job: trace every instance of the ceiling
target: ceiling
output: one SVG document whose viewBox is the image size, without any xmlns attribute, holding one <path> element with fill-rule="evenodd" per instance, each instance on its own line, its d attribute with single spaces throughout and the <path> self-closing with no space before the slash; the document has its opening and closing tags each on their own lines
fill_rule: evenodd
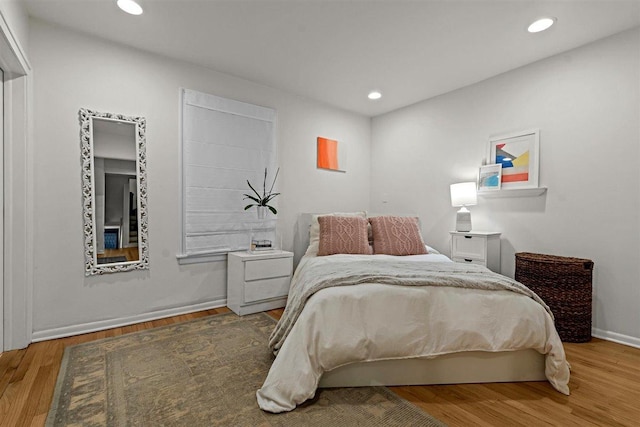
<svg viewBox="0 0 640 427">
<path fill-rule="evenodd" d="M 369 116 L 379 115 L 474 83 L 538 60 L 640 25 L 640 1 L 609 0 L 511 1 L 472 0 L 408 1 L 395 0 L 359 1 L 282 0 L 138 0 L 145 12 L 139 16 L 127 15 L 116 7 L 116 0 L 24 0 L 30 16 L 99 37 L 186 61 L 320 101 L 330 105 Z M 528 23 L 541 16 L 557 17 L 557 23 L 548 31 L 531 35 L 526 30 Z M 379 89 L 384 96 L 375 102 L 366 98 L 371 89 Z"/>
</svg>

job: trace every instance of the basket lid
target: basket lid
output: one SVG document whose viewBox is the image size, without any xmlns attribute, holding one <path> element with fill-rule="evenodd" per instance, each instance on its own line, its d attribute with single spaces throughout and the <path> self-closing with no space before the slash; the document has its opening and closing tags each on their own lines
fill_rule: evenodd
<svg viewBox="0 0 640 427">
<path fill-rule="evenodd" d="M 570 264 L 568 263 L 583 264 L 587 268 L 593 268 L 593 261 L 589 259 L 578 258 L 544 254 L 533 253 L 527 252 L 520 252 L 515 254 L 516 259 L 520 259 L 530 261 L 549 263 L 555 263 Z"/>
</svg>

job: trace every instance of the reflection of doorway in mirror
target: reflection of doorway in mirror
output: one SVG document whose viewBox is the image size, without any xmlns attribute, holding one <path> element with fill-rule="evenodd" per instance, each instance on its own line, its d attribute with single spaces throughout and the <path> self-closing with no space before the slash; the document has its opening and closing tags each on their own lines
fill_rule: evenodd
<svg viewBox="0 0 640 427">
<path fill-rule="evenodd" d="M 103 228 L 97 240 L 103 242 L 101 246 L 99 244 L 98 258 L 110 258 L 109 262 L 99 259 L 99 263 L 108 263 L 135 261 L 139 260 L 138 245 L 138 228 L 136 192 L 136 175 L 129 175 L 124 172 L 135 167 L 135 162 L 119 160 L 115 163 L 113 159 L 104 159 L 105 168 L 104 181 L 104 195 L 103 214 L 97 214 L 95 219 L 102 218 L 102 222 L 98 225 L 97 229 Z M 98 199 L 96 199 L 96 209 L 99 209 Z M 120 173 L 108 173 L 115 171 Z"/>
</svg>

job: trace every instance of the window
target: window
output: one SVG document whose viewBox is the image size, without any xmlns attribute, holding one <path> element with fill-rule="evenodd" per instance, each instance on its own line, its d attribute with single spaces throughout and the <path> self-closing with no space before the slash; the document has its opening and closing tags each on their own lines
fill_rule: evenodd
<svg viewBox="0 0 640 427">
<path fill-rule="evenodd" d="M 250 192 L 247 179 L 260 191 L 266 167 L 271 181 L 277 166 L 275 136 L 276 110 L 189 90 L 182 89 L 181 156 L 182 224 L 181 252 L 178 256 L 181 263 L 202 262 L 214 260 L 224 260 L 227 252 L 247 249 L 251 238 L 275 240 L 276 217 L 270 214 L 264 219 L 258 219 L 255 209 L 243 211 L 248 202 L 242 194 Z"/>
</svg>

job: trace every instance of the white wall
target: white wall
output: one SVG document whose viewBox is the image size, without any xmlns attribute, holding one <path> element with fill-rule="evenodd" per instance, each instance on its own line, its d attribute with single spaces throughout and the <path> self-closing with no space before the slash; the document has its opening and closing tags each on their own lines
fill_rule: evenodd
<svg viewBox="0 0 640 427">
<path fill-rule="evenodd" d="M 34 340 L 57 334 L 73 333 L 92 327 L 105 327 L 117 322 L 141 319 L 150 314 L 169 313 L 184 307 L 202 307 L 222 302 L 226 296 L 226 264 L 221 262 L 179 266 L 175 256 L 179 248 L 179 128 L 179 88 L 183 87 L 276 109 L 278 113 L 277 134 L 281 170 L 280 175 L 279 222 L 285 249 L 291 247 L 298 212 L 340 209 L 367 209 L 369 202 L 370 119 L 328 107 L 273 89 L 199 67 L 92 38 L 38 21 L 31 21 L 30 52 L 34 73 L 34 172 L 35 198 Z M 150 270 L 85 278 L 83 261 L 79 124 L 77 111 L 82 107 L 108 112 L 147 117 L 148 201 Z M 347 174 L 315 170 L 315 143 L 319 134 L 349 143 L 351 165 Z"/>
<path fill-rule="evenodd" d="M 373 210 L 413 211 L 420 214 L 427 242 L 449 254 L 449 233 L 455 226 L 455 208 L 450 207 L 449 184 L 476 179 L 478 168 L 486 156 L 488 135 L 534 128 L 540 128 L 540 185 L 549 187 L 546 196 L 531 198 L 479 199 L 479 205 L 471 208 L 474 229 L 502 231 L 502 273 L 513 277 L 516 252 L 526 251 L 587 258 L 594 260 L 594 326 L 597 335 L 640 345 L 640 209 L 640 32 L 636 29 L 582 47 L 436 98 L 375 118 L 372 125 L 371 206 Z"/>
<path fill-rule="evenodd" d="M 93 153 L 94 157 L 101 157 L 109 159 L 116 159 L 131 160 L 135 163 L 137 154 L 136 133 L 136 124 L 125 124 L 103 121 L 102 126 L 97 126 L 98 121 L 94 119 L 93 131 Z"/>
<path fill-rule="evenodd" d="M 26 55 L 29 42 L 28 36 L 29 28 L 29 18 L 22 0 L 2 0 L 0 3 L 0 13 L 8 26 L 14 39 L 23 55 Z"/>
</svg>

